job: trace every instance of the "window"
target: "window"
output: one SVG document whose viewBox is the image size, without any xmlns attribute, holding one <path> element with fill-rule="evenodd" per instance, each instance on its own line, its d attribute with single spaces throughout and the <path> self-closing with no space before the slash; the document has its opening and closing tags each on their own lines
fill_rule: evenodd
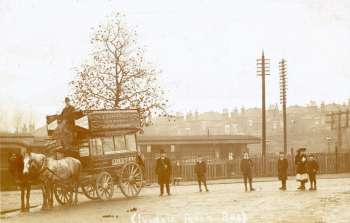
<svg viewBox="0 0 350 223">
<path fill-rule="evenodd" d="M 135 151 L 137 150 L 136 139 L 134 134 L 129 134 L 131 135 L 127 135 L 125 136 L 126 144 L 126 148 L 131 151 Z"/>
<path fill-rule="evenodd" d="M 229 152 L 229 157 L 228 158 L 229 160 L 233 160 L 234 159 L 234 155 L 233 152 Z"/>
<path fill-rule="evenodd" d="M 105 155 L 106 154 L 110 154 L 115 153 L 114 143 L 113 141 L 113 137 L 103 137 L 102 139 L 101 137 L 102 147 Z"/>
<path fill-rule="evenodd" d="M 135 135 L 133 134 L 129 134 L 131 135 L 126 135 L 105 137 L 101 137 L 90 139 L 90 143 L 91 155 L 94 156 L 99 156 L 105 154 L 111 154 L 128 151 L 136 151 L 137 148 Z"/>
<path fill-rule="evenodd" d="M 146 150 L 148 153 L 151 152 L 151 145 L 147 145 Z"/>
<path fill-rule="evenodd" d="M 90 143 L 91 155 L 94 156 L 98 156 L 103 155 L 102 144 L 100 138 L 93 138 L 95 139 L 90 139 Z"/>
<path fill-rule="evenodd" d="M 80 143 L 79 152 L 80 157 L 86 157 L 90 155 L 89 148 L 89 142 L 84 140 L 85 141 L 83 141 Z"/>
<path fill-rule="evenodd" d="M 114 136 L 114 140 L 115 150 L 117 151 L 126 150 L 126 145 L 124 136 Z"/>
</svg>

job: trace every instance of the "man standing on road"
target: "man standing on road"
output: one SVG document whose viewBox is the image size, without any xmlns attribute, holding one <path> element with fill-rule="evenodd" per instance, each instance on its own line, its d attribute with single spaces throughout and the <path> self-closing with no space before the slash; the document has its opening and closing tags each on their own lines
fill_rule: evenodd
<svg viewBox="0 0 350 223">
<path fill-rule="evenodd" d="M 278 176 L 279 180 L 281 180 L 282 185 L 280 189 L 281 190 L 286 190 L 287 171 L 288 167 L 288 161 L 285 157 L 284 151 L 279 153 L 278 168 Z"/>
<path fill-rule="evenodd" d="M 248 190 L 247 186 L 247 182 L 249 179 L 249 183 L 250 191 L 255 191 L 255 190 L 252 185 L 252 175 L 253 163 L 249 156 L 248 152 L 244 152 L 243 154 L 243 158 L 240 163 L 240 168 L 243 176 L 245 188 L 246 193 Z"/>
<path fill-rule="evenodd" d="M 199 154 L 195 167 L 195 172 L 197 176 L 197 179 L 199 187 L 199 191 L 202 192 L 201 184 L 202 182 L 205 188 L 206 192 L 210 192 L 209 191 L 207 187 L 206 180 L 206 168 L 207 170 L 206 164 L 202 159 L 202 158 Z"/>
<path fill-rule="evenodd" d="M 156 173 L 158 176 L 158 182 L 160 186 L 160 196 L 163 196 L 164 192 L 164 186 L 165 184 L 168 196 L 170 196 L 170 179 L 172 168 L 170 159 L 167 158 L 166 155 L 165 151 L 161 150 L 160 153 L 160 157 L 161 158 L 157 159 L 156 166 Z"/>
</svg>

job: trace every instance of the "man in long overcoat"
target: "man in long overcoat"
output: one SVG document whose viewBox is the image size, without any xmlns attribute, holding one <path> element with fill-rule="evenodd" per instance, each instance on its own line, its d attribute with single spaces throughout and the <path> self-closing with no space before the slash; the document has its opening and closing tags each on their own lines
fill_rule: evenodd
<svg viewBox="0 0 350 223">
<path fill-rule="evenodd" d="M 65 127 L 69 129 L 71 131 L 73 131 L 75 124 L 75 113 L 74 115 L 75 108 L 70 104 L 70 100 L 67 96 L 65 99 L 65 106 L 62 111 L 61 116 L 62 120 L 64 123 Z"/>
<path fill-rule="evenodd" d="M 286 190 L 287 173 L 288 167 L 288 161 L 285 156 L 284 152 L 280 152 L 279 156 L 278 165 L 278 177 L 281 182 L 282 186 L 281 186 L 280 190 Z"/>
<path fill-rule="evenodd" d="M 209 191 L 207 187 L 206 180 L 206 172 L 207 166 L 205 162 L 203 160 L 201 156 L 199 156 L 195 166 L 195 172 L 197 176 L 197 180 L 199 187 L 199 191 L 202 192 L 201 184 L 203 183 L 203 184 L 205 188 L 206 192 L 210 192 Z"/>
<path fill-rule="evenodd" d="M 252 177 L 253 165 L 253 161 L 249 158 L 249 154 L 248 152 L 244 152 L 243 154 L 243 158 L 240 163 L 240 167 L 243 177 L 245 189 L 246 193 L 248 190 L 247 185 L 247 181 L 249 181 L 249 185 L 250 191 L 255 191 L 255 190 L 252 185 L 252 181 L 253 175 Z"/>
<path fill-rule="evenodd" d="M 163 196 L 164 192 L 164 185 L 166 186 L 166 190 L 168 195 L 172 195 L 170 193 L 170 180 L 172 169 L 171 163 L 170 159 L 166 157 L 166 155 L 165 151 L 161 150 L 160 153 L 160 158 L 157 159 L 156 164 L 156 173 L 158 176 L 158 182 L 160 186 L 160 196 Z"/>
</svg>

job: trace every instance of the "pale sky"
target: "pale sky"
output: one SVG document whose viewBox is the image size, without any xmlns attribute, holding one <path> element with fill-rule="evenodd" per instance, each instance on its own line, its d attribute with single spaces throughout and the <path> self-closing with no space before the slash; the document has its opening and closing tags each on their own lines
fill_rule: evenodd
<svg viewBox="0 0 350 223">
<path fill-rule="evenodd" d="M 139 44 L 146 47 L 148 57 L 152 63 L 162 70 L 161 79 L 162 86 L 168 91 L 171 111 L 206 111 L 213 110 L 220 111 L 224 108 L 232 109 L 243 105 L 247 107 L 260 107 L 260 79 L 256 75 L 256 60 L 263 48 L 267 57 L 271 59 L 271 76 L 267 77 L 267 104 L 279 103 L 279 85 L 278 62 L 282 57 L 288 61 L 288 104 L 307 104 L 310 100 L 342 103 L 350 99 L 350 1 L 317 0 L 283 1 L 272 0 L 240 1 L 205 1 L 193 0 L 163 1 L 102 1 L 69 0 L 63 1 L 0 0 L 0 110 L 9 113 L 15 109 L 33 113 L 36 120 L 44 123 L 46 114 L 54 113 L 62 109 L 64 97 L 70 92 L 68 83 L 76 77 L 73 68 L 83 63 L 88 57 L 90 46 L 89 40 L 92 33 L 91 28 L 106 21 L 106 17 L 115 12 L 125 13 L 128 25 L 135 28 L 139 34 Z"/>
</svg>

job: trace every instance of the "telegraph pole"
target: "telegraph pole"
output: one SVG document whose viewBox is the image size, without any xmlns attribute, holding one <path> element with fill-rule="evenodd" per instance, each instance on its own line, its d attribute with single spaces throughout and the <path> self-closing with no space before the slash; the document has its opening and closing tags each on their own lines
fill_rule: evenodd
<svg viewBox="0 0 350 223">
<path fill-rule="evenodd" d="M 342 150 L 342 138 L 343 130 L 345 130 L 348 128 L 350 128 L 350 112 L 349 110 L 345 111 L 340 111 L 340 110 L 337 112 L 332 112 L 326 115 L 331 119 L 327 122 L 330 123 L 331 127 L 332 130 L 336 130 L 337 136 L 336 144 L 335 148 L 336 166 L 336 172 L 338 172 L 338 152 Z"/>
<path fill-rule="evenodd" d="M 283 148 L 284 154 L 287 154 L 287 116 L 286 112 L 287 94 L 287 76 L 286 78 L 287 72 L 287 66 L 286 61 L 287 60 L 283 59 L 279 62 L 280 78 L 280 103 L 282 104 L 283 120 Z"/>
<path fill-rule="evenodd" d="M 266 106 L 265 99 L 266 101 L 265 90 L 265 75 L 269 75 L 270 69 L 270 64 L 269 59 L 266 59 L 264 55 L 264 51 L 262 51 L 262 55 L 261 58 L 257 59 L 257 76 L 261 76 L 262 84 L 262 150 L 263 168 L 263 172 L 265 173 L 266 150 Z"/>
</svg>

